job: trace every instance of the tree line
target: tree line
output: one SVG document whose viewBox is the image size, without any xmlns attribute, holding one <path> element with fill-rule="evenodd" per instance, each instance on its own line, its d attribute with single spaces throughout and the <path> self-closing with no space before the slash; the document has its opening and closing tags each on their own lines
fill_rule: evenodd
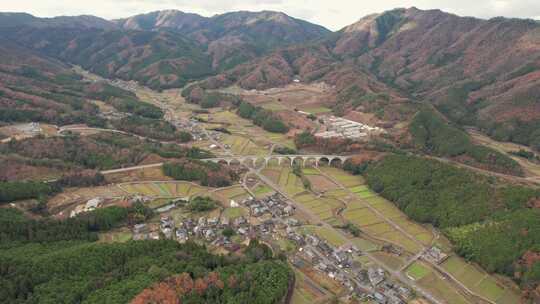
<svg viewBox="0 0 540 304">
<path fill-rule="evenodd" d="M 165 163 L 162 168 L 164 174 L 176 180 L 194 181 L 199 182 L 204 186 L 219 187 L 231 186 L 232 182 L 238 179 L 237 175 L 234 171 L 219 164 L 205 162 L 193 159 L 184 159 L 175 162 Z"/>
</svg>

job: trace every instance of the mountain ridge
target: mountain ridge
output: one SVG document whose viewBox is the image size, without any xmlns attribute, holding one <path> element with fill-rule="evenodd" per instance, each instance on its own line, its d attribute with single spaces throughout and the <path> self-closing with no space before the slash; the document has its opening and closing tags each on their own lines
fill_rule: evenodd
<svg viewBox="0 0 540 304">
<path fill-rule="evenodd" d="M 324 81 L 335 86 L 334 109 L 338 114 L 353 110 L 378 111 L 382 118 L 408 120 L 410 109 L 398 111 L 401 115 L 395 116 L 396 109 L 405 107 L 403 100 L 427 102 L 457 124 L 476 126 L 498 139 L 517 142 L 540 148 L 540 62 L 540 22 L 526 19 L 493 18 L 488 20 L 470 17 L 462 17 L 439 10 L 422 10 L 412 7 L 391 10 L 367 16 L 335 33 L 279 12 L 233 12 L 209 17 L 173 10 L 158 11 L 113 21 L 114 27 L 100 26 L 103 19 L 87 17 L 50 18 L 46 27 L 29 15 L 0 14 L 0 34 L 7 39 L 44 55 L 84 67 L 103 76 L 136 80 L 155 89 L 181 87 L 192 81 L 207 78 L 204 85 L 214 88 L 236 84 L 248 89 L 262 89 L 289 84 L 297 77 L 306 82 Z M 18 27 L 6 28 L 10 20 L 18 20 Z M 90 21 L 100 21 L 94 26 Z"/>
</svg>

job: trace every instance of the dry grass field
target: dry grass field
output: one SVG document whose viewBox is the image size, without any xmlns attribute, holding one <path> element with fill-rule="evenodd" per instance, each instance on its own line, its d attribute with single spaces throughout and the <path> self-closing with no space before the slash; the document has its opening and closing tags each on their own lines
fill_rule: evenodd
<svg viewBox="0 0 540 304">
<path fill-rule="evenodd" d="M 189 182 L 175 181 L 167 181 L 163 182 L 134 182 L 119 184 L 118 188 L 122 190 L 127 194 L 137 194 L 157 198 L 175 198 L 192 196 L 206 192 L 207 188 Z"/>
</svg>

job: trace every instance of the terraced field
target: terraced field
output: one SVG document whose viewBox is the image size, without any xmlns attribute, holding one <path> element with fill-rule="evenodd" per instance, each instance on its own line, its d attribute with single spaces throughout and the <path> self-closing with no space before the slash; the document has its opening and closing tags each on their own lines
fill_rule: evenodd
<svg viewBox="0 0 540 304">
<path fill-rule="evenodd" d="M 359 176 L 354 176 L 340 169 L 332 167 L 325 166 L 321 166 L 319 169 L 324 173 L 330 176 L 342 185 L 348 188 L 353 188 L 357 186 L 364 185 L 365 183 L 364 179 Z"/>
<path fill-rule="evenodd" d="M 319 198 L 312 194 L 307 192 L 298 195 L 294 197 L 294 200 L 305 206 L 307 208 L 321 219 L 326 221 L 331 222 L 335 220 L 335 211 L 344 205 L 341 202 L 335 199 L 329 198 Z"/>
<path fill-rule="evenodd" d="M 336 190 L 324 194 L 327 196 L 333 196 L 347 201 L 347 205 L 345 209 L 341 214 L 343 219 L 357 226 L 364 232 L 377 239 L 386 241 L 396 244 L 411 253 L 418 253 L 422 248 L 413 240 L 387 221 L 388 218 L 402 229 L 426 246 L 430 244 L 433 238 L 431 231 L 411 221 L 396 207 L 390 202 L 380 197 L 368 188 L 363 178 L 358 176 L 354 176 L 340 169 L 329 167 L 321 167 L 320 171 L 329 176 L 347 189 Z"/>
<path fill-rule="evenodd" d="M 462 259 L 456 256 L 452 256 L 444 262 L 441 266 L 459 281 L 473 291 L 494 302 L 502 304 L 519 303 L 519 295 L 513 290 L 498 283 L 496 279 L 492 277 L 484 271 L 479 268 L 467 263 Z"/>
<path fill-rule="evenodd" d="M 447 300 L 447 303 L 452 304 L 472 304 L 475 303 L 467 299 L 462 295 L 456 291 L 456 290 L 448 280 L 444 279 L 439 276 L 434 272 L 430 272 L 430 273 L 422 277 L 417 283 L 438 298 Z"/>
<path fill-rule="evenodd" d="M 232 152 L 237 155 L 258 155 L 262 156 L 268 153 L 266 149 L 262 148 L 260 144 L 257 144 L 250 139 L 241 136 L 233 135 L 226 135 L 222 143 L 230 146 Z"/>
<path fill-rule="evenodd" d="M 122 190 L 130 194 L 137 194 L 157 198 L 169 198 L 190 197 L 205 192 L 206 188 L 188 182 L 174 181 L 169 181 L 165 182 L 138 182 L 119 184 L 118 187 Z"/>
<path fill-rule="evenodd" d="M 250 196 L 248 192 L 242 187 L 242 186 L 238 185 L 236 186 L 230 187 L 218 190 L 212 193 L 215 198 L 224 203 L 224 205 L 228 205 L 231 200 L 238 202 L 242 201 Z"/>
</svg>

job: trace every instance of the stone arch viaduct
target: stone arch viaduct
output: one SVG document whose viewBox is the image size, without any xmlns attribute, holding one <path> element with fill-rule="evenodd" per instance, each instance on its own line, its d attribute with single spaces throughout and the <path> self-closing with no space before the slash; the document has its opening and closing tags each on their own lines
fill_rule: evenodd
<svg viewBox="0 0 540 304">
<path fill-rule="evenodd" d="M 224 164 L 230 165 L 234 164 L 249 165 L 255 166 L 258 164 L 262 164 L 267 167 L 272 161 L 277 161 L 277 164 L 280 165 L 285 162 L 289 163 L 292 167 L 296 163 L 302 166 L 318 166 L 323 163 L 341 165 L 343 165 L 351 156 L 329 155 L 271 155 L 269 156 L 249 156 L 219 157 L 207 159 L 203 159 L 202 161 Z"/>
</svg>

